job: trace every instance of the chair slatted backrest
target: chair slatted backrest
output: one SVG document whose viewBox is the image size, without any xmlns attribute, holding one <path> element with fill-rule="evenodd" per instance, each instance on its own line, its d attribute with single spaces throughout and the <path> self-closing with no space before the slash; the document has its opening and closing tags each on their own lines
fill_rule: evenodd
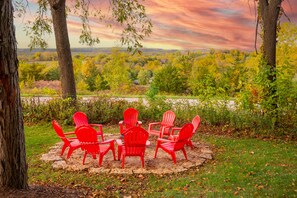
<svg viewBox="0 0 297 198">
<path fill-rule="evenodd" d="M 192 123 L 187 123 L 189 124 L 184 125 L 181 129 L 176 140 L 174 147 L 175 150 L 177 150 L 184 147 L 184 145 L 188 142 L 189 138 L 191 138 L 193 133 L 193 129 L 194 127 Z"/>
<path fill-rule="evenodd" d="M 166 111 L 163 115 L 163 116 L 162 120 L 161 125 L 166 126 L 172 126 L 175 120 L 176 116 L 174 112 L 170 110 Z"/>
<path fill-rule="evenodd" d="M 133 127 L 129 129 L 128 129 L 124 136 L 124 146 L 126 151 L 126 155 L 129 156 L 140 155 L 144 153 L 146 148 L 146 142 L 148 139 L 149 134 L 148 133 L 145 129 L 138 127 Z"/>
<path fill-rule="evenodd" d="M 128 129 L 132 127 L 135 127 L 137 123 L 138 119 L 138 111 L 136 109 L 132 108 L 129 108 L 125 110 L 123 115 L 124 117 L 124 121 L 126 129 Z"/>
<path fill-rule="evenodd" d="M 52 125 L 55 131 L 60 138 L 64 143 L 70 144 L 70 142 L 66 137 L 63 131 L 61 126 L 60 126 L 56 120 L 53 120 L 52 123 Z"/>
<path fill-rule="evenodd" d="M 84 125 L 88 125 L 88 119 L 85 113 L 81 112 L 76 112 L 73 116 L 73 120 L 77 128 L 78 127 Z"/>
<path fill-rule="evenodd" d="M 100 152 L 100 148 L 98 143 L 97 134 L 96 130 L 89 126 L 79 126 L 75 131 L 75 133 L 77 137 L 81 144 L 82 149 L 88 151 L 88 153 L 93 153 L 95 154 Z"/>
<path fill-rule="evenodd" d="M 199 127 L 201 123 L 201 119 L 199 115 L 197 115 L 193 118 L 192 123 L 194 127 L 193 129 L 193 133 L 197 132 L 196 131 Z"/>
<path fill-rule="evenodd" d="M 163 133 L 167 135 L 169 135 L 170 128 L 168 126 L 172 127 L 174 123 L 176 116 L 174 112 L 170 110 L 166 111 L 163 115 L 163 116 L 161 124 L 160 131 L 164 130 L 163 129 L 164 126 L 165 128 Z"/>
</svg>

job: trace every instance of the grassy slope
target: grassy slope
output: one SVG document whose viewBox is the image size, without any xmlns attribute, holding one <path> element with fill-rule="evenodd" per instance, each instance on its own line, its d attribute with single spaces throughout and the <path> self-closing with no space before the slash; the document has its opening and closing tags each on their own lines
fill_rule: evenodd
<svg viewBox="0 0 297 198">
<path fill-rule="evenodd" d="M 197 135 L 195 138 L 212 145 L 215 152 L 214 159 L 199 169 L 193 169 L 184 173 L 160 176 L 150 175 L 123 175 L 89 174 L 85 172 L 70 172 L 52 169 L 50 163 L 45 163 L 39 160 L 41 154 L 47 152 L 49 147 L 59 141 L 50 125 L 36 126 L 25 127 L 28 162 L 29 166 L 29 179 L 30 183 L 41 183 L 57 185 L 77 187 L 90 189 L 100 196 L 112 196 L 127 195 L 157 197 L 163 196 L 168 197 L 181 197 L 213 196 L 228 197 L 232 196 L 273 197 L 292 197 L 296 196 L 297 190 L 296 184 L 297 172 L 297 147 L 295 142 L 273 141 L 266 141 L 254 139 L 236 139 L 228 137 L 205 135 Z M 105 132 L 117 132 L 118 126 L 105 128 Z M 65 129 L 72 130 L 71 126 Z"/>
</svg>

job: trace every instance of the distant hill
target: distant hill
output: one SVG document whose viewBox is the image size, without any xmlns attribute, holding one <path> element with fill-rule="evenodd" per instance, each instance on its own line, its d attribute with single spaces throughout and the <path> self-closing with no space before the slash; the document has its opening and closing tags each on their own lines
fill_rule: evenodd
<svg viewBox="0 0 297 198">
<path fill-rule="evenodd" d="M 71 48 L 72 54 L 82 54 L 86 53 L 90 54 L 90 53 L 94 54 L 103 53 L 111 53 L 111 52 L 113 48 Z M 22 48 L 18 49 L 18 55 L 29 54 L 33 54 L 37 52 L 54 52 L 57 50 L 53 48 L 43 49 L 33 49 L 31 52 L 29 48 Z M 180 50 L 168 50 L 153 48 L 143 48 L 141 51 L 144 53 L 165 53 L 178 51 Z M 120 51 L 127 51 L 126 48 L 119 48 Z"/>
</svg>

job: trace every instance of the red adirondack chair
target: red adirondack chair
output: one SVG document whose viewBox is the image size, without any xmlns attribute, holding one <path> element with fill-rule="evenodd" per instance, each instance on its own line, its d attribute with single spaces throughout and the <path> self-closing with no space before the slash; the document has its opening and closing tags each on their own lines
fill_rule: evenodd
<svg viewBox="0 0 297 198">
<path fill-rule="evenodd" d="M 55 131 L 60 138 L 64 143 L 63 147 L 62 148 L 61 153 L 60 155 L 62 156 L 66 148 L 69 147 L 68 153 L 67 155 L 67 159 L 70 158 L 70 157 L 74 150 L 81 147 L 81 145 L 78 139 L 76 138 L 67 138 L 66 135 L 75 135 L 75 133 L 73 132 L 64 133 L 61 127 L 57 122 L 58 121 L 54 120 L 52 121 L 52 125 Z"/>
<path fill-rule="evenodd" d="M 187 156 L 185 148 L 184 148 L 187 143 L 189 138 L 192 136 L 193 128 L 194 128 L 192 124 L 190 123 L 185 125 L 184 125 L 181 129 L 177 137 L 172 140 L 159 138 L 157 140 L 157 144 L 154 158 L 156 158 L 157 154 L 159 148 L 161 148 L 166 152 L 171 155 L 174 164 L 176 164 L 176 157 L 175 152 L 181 150 L 187 160 Z"/>
<path fill-rule="evenodd" d="M 176 116 L 174 112 L 170 110 L 167 110 L 163 115 L 163 117 L 162 122 L 158 122 L 150 123 L 149 126 L 148 130 L 149 134 L 156 135 L 162 138 L 164 134 L 165 135 L 170 135 L 170 129 L 174 126 L 173 122 L 174 123 Z M 156 126 L 160 126 L 156 131 L 156 128 L 155 130 Z"/>
<path fill-rule="evenodd" d="M 96 159 L 96 155 L 99 154 L 99 166 L 101 166 L 104 155 L 110 150 L 111 150 L 113 154 L 114 160 L 116 160 L 115 158 L 114 139 L 112 139 L 102 142 L 98 142 L 97 135 L 97 133 L 95 129 L 87 125 L 88 126 L 81 126 L 77 128 L 76 127 L 75 133 L 77 137 L 81 144 L 82 149 L 85 151 L 83 159 L 83 164 L 85 164 L 85 160 L 87 155 L 88 154 L 92 155 L 93 159 Z"/>
<path fill-rule="evenodd" d="M 125 161 L 125 157 L 128 156 L 139 156 L 141 159 L 142 163 L 142 167 L 144 167 L 144 156 L 148 138 L 148 133 L 145 129 L 138 127 L 133 127 L 128 129 L 125 133 L 124 138 L 124 142 L 120 141 L 122 140 L 117 140 L 118 148 L 118 157 L 122 156 L 122 168 L 124 168 Z"/>
<path fill-rule="evenodd" d="M 200 117 L 201 116 L 197 115 L 192 119 L 192 123 L 194 127 L 193 130 L 191 138 L 189 138 L 187 145 L 188 145 L 192 148 L 190 149 L 193 149 L 193 145 L 191 139 L 192 137 L 196 132 L 200 125 L 201 121 Z M 172 127 L 172 135 L 170 135 L 169 139 L 173 139 L 178 135 L 174 135 L 175 131 L 179 131 L 181 128 L 174 127 L 173 129 Z"/>
<path fill-rule="evenodd" d="M 141 127 L 142 122 L 140 121 L 138 121 L 138 111 L 136 109 L 132 108 L 129 108 L 125 110 L 123 114 L 124 119 L 123 120 L 119 122 L 120 130 L 120 134 L 124 134 L 129 128 L 134 127 L 136 126 Z"/>
<path fill-rule="evenodd" d="M 73 116 L 73 120 L 76 126 L 75 127 L 77 128 L 84 125 L 88 125 L 92 127 L 97 128 L 96 133 L 97 131 L 97 135 L 100 135 L 102 140 L 103 141 L 104 141 L 104 137 L 103 133 L 102 126 L 101 124 L 90 124 L 88 123 L 88 119 L 85 113 L 81 112 L 75 112 Z"/>
</svg>

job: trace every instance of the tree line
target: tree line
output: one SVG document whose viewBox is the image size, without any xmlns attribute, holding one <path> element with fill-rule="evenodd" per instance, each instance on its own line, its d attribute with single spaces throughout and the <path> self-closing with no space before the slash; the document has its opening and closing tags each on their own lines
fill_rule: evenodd
<svg viewBox="0 0 297 198">
<path fill-rule="evenodd" d="M 77 90 L 80 91 L 87 90 L 94 93 L 103 90 L 109 90 L 114 93 L 120 93 L 125 94 L 129 93 L 144 94 L 144 92 L 137 92 L 137 87 L 145 87 L 146 92 L 152 89 L 157 89 L 159 94 L 172 95 L 188 95 L 197 96 L 201 98 L 222 97 L 243 98 L 250 103 L 261 103 L 261 101 L 266 101 L 266 87 L 270 85 L 266 78 L 268 74 L 264 66 L 261 53 L 249 52 L 245 52 L 237 50 L 209 50 L 208 52 L 194 51 L 183 52 L 181 51 L 166 53 L 156 53 L 138 54 L 132 55 L 114 48 L 110 54 L 102 53 L 95 55 L 80 54 L 73 56 L 74 74 Z M 296 25 L 289 23 L 283 23 L 278 38 L 276 63 L 277 67 L 276 73 L 277 77 L 276 85 L 278 88 L 276 94 L 279 99 L 286 100 L 291 100 L 296 90 L 297 56 L 295 52 L 297 49 Z M 55 57 L 53 54 L 36 52 L 31 58 L 24 60 L 20 59 L 20 82 L 24 82 L 24 86 L 29 86 L 30 82 L 41 80 L 60 80 L 60 73 L 57 61 L 50 61 Z"/>
</svg>

